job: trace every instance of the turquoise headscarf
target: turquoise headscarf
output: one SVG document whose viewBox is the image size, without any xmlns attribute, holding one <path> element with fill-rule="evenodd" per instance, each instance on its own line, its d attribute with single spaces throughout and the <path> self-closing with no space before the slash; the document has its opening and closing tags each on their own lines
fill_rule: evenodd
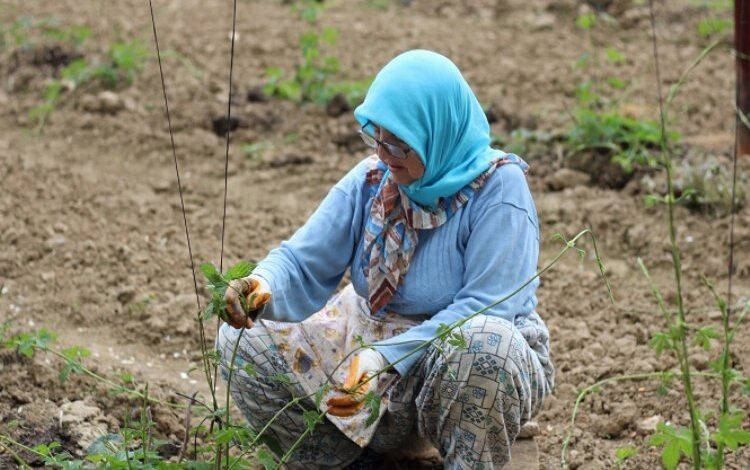
<svg viewBox="0 0 750 470">
<path fill-rule="evenodd" d="M 410 199 L 424 206 L 434 207 L 440 197 L 447 197 L 456 193 L 489 168 L 491 161 L 505 154 L 490 147 L 490 128 L 484 112 L 475 95 L 453 62 L 440 54 L 425 50 L 412 50 L 401 54 L 392 60 L 377 74 L 362 104 L 355 109 L 354 116 L 364 126 L 368 121 L 384 128 L 402 140 L 418 154 L 425 167 L 425 173 L 420 179 L 410 184 L 401 186 Z"/>
</svg>

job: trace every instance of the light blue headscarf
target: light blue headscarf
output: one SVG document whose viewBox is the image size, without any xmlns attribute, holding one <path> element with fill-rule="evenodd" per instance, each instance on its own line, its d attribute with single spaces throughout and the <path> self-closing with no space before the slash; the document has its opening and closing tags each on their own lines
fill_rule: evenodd
<svg viewBox="0 0 750 470">
<path fill-rule="evenodd" d="M 434 207 L 439 197 L 447 197 L 455 194 L 489 168 L 491 161 L 504 155 L 501 151 L 490 148 L 490 128 L 484 112 L 476 97 L 456 66 L 451 60 L 437 53 L 425 50 L 412 50 L 401 54 L 392 60 L 377 74 L 362 104 L 353 113 L 361 125 L 371 122 L 386 129 L 403 141 L 418 154 L 425 167 L 425 173 L 420 179 L 408 185 L 401 186 L 410 199 L 424 206 Z"/>
</svg>

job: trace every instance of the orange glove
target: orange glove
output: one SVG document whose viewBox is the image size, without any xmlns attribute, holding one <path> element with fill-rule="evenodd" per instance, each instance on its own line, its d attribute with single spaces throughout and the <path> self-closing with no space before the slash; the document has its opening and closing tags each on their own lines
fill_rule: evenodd
<svg viewBox="0 0 750 470">
<path fill-rule="evenodd" d="M 335 416 L 346 417 L 353 415 L 363 408 L 364 404 L 363 400 L 365 396 L 377 383 L 377 378 L 367 381 L 371 377 L 378 374 L 388 367 L 388 362 L 381 354 L 373 349 L 366 349 L 352 357 L 349 367 L 349 373 L 343 385 L 337 388 L 340 394 L 330 398 L 327 402 L 328 408 L 327 413 Z"/>
<path fill-rule="evenodd" d="M 231 281 L 225 292 L 224 299 L 226 303 L 226 310 L 229 317 L 228 322 L 231 326 L 238 329 L 243 327 L 250 328 L 253 326 L 253 320 L 257 315 L 257 310 L 267 304 L 271 297 L 270 289 L 267 283 L 263 278 L 253 275 L 244 278 Z M 247 312 L 243 307 L 241 300 L 241 296 L 245 297 Z"/>
</svg>

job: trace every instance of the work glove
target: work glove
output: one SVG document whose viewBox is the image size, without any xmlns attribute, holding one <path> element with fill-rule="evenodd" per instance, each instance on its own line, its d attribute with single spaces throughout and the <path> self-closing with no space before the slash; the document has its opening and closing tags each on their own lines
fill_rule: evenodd
<svg viewBox="0 0 750 470">
<path fill-rule="evenodd" d="M 377 378 L 367 381 L 371 377 L 387 368 L 389 364 L 383 355 L 373 349 L 366 349 L 351 357 L 348 375 L 343 385 L 337 388 L 338 393 L 327 401 L 328 408 L 327 413 L 334 416 L 346 417 L 356 414 L 364 405 L 364 399 L 366 394 L 377 385 Z"/>
<path fill-rule="evenodd" d="M 224 297 L 228 319 L 228 323 L 233 327 L 238 329 L 244 327 L 251 328 L 260 308 L 267 304 L 271 297 L 270 288 L 265 280 L 260 277 L 251 275 L 247 277 L 230 281 L 228 288 L 226 289 Z M 243 296 L 246 302 L 246 310 L 243 309 L 242 300 Z"/>
</svg>

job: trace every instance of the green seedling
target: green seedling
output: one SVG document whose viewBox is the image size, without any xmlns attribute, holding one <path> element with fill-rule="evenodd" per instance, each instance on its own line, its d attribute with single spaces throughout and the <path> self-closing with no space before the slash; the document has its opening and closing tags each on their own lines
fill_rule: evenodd
<svg viewBox="0 0 750 470">
<path fill-rule="evenodd" d="M 207 305 L 203 313 L 203 321 L 208 320 L 214 316 L 218 316 L 225 321 L 229 321 L 229 316 L 226 310 L 226 304 L 224 300 L 224 296 L 228 288 L 231 281 L 243 278 L 249 276 L 256 266 L 248 261 L 243 261 L 236 264 L 230 268 L 222 275 L 212 263 L 204 263 L 200 268 L 208 282 L 207 286 L 211 295 L 211 300 Z M 244 295 L 239 295 L 241 302 L 246 302 Z"/>
<path fill-rule="evenodd" d="M 309 27 L 299 38 L 300 61 L 293 75 L 289 79 L 282 69 L 275 67 L 266 69 L 266 83 L 263 89 L 265 94 L 287 100 L 323 104 L 339 92 L 345 95 L 350 105 L 361 103 L 372 79 L 356 81 L 333 81 L 333 77 L 340 71 L 340 60 L 333 54 L 324 55 L 324 49 L 333 47 L 337 44 L 339 32 L 336 28 L 328 27 L 320 28 L 317 23 L 319 12 L 322 7 L 316 0 L 307 0 L 295 5 L 295 10 Z"/>
<path fill-rule="evenodd" d="M 580 108 L 573 111 L 575 124 L 567 133 L 565 142 L 570 151 L 577 152 L 592 150 L 608 155 L 612 162 L 621 166 L 626 172 L 630 172 L 637 166 L 655 167 L 658 162 L 658 150 L 660 143 L 660 132 L 659 125 L 655 121 L 639 120 L 622 115 L 615 110 L 599 111 L 588 108 Z M 679 139 L 679 134 L 671 131 L 668 135 L 668 141 L 673 142 Z"/>
</svg>

